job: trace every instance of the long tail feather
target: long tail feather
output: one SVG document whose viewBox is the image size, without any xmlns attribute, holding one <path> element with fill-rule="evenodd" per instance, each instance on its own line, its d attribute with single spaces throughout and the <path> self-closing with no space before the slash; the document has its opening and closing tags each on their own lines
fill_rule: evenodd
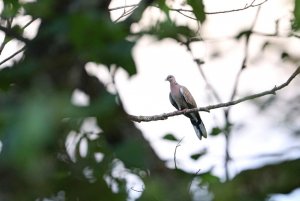
<svg viewBox="0 0 300 201">
<path fill-rule="evenodd" d="M 207 133 L 204 125 L 202 121 L 201 120 L 196 122 L 197 121 L 191 120 L 191 122 L 196 133 L 196 134 L 201 141 L 203 135 L 204 138 L 207 138 Z"/>
</svg>

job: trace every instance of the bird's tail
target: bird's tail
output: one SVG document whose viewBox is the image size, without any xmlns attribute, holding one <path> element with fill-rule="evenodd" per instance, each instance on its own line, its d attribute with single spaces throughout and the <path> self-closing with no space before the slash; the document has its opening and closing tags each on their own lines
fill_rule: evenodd
<svg viewBox="0 0 300 201">
<path fill-rule="evenodd" d="M 197 135 L 200 140 L 202 139 L 202 135 L 204 138 L 207 138 L 207 134 L 206 129 L 201 119 L 200 120 L 200 121 L 191 120 L 191 122 L 195 131 Z"/>
</svg>

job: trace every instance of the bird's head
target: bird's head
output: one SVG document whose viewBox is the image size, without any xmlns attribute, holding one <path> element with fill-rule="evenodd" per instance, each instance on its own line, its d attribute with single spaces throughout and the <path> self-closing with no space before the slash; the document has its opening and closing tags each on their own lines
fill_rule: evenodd
<svg viewBox="0 0 300 201">
<path fill-rule="evenodd" d="M 168 75 L 166 79 L 164 80 L 171 82 L 169 83 L 176 82 L 175 79 L 176 78 L 172 75 Z"/>
</svg>

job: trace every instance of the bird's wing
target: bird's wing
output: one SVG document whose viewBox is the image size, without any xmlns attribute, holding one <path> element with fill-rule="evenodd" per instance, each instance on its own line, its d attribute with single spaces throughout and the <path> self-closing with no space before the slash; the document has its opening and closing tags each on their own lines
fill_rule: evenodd
<svg viewBox="0 0 300 201">
<path fill-rule="evenodd" d="M 178 110 L 179 110 L 179 108 L 176 103 L 171 94 L 170 92 L 169 95 L 169 99 L 172 105 Z"/>
<path fill-rule="evenodd" d="M 189 108 L 197 108 L 197 105 L 193 97 L 187 88 L 183 86 L 181 86 L 180 91 L 181 95 L 187 104 Z"/>
</svg>

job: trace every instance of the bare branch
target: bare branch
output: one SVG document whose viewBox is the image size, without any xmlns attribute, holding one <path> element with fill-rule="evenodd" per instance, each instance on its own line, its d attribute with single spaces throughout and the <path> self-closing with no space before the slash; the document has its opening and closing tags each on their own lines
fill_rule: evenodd
<svg viewBox="0 0 300 201">
<path fill-rule="evenodd" d="M 236 76 L 233 90 L 229 101 L 233 101 L 236 95 L 240 79 L 240 77 L 243 71 L 246 67 L 246 64 L 248 59 L 249 43 L 252 32 L 257 21 L 260 10 L 261 7 L 259 6 L 254 19 L 250 28 L 250 31 L 246 33 L 246 37 L 244 53 L 244 58 L 239 71 Z M 229 117 L 230 111 L 230 107 L 229 107 L 224 110 L 225 122 L 225 127 L 224 131 L 225 139 L 225 159 L 224 163 L 225 175 L 227 182 L 229 179 L 229 163 L 231 159 L 230 152 L 229 153 L 230 141 L 231 125 Z M 255 0 L 251 3 L 253 4 Z"/>
<path fill-rule="evenodd" d="M 139 5 L 134 6 L 133 4 L 133 6 L 129 6 L 130 9 L 126 10 L 126 8 L 129 8 L 125 5 L 123 8 L 123 12 L 115 21 L 114 19 L 114 23 L 116 23 L 121 19 L 124 17 L 129 15 L 133 13 L 134 11 L 138 6 Z"/>
<path fill-rule="evenodd" d="M 263 92 L 251 95 L 235 100 L 224 103 L 221 103 L 204 107 L 195 108 L 191 109 L 187 109 L 183 111 L 176 111 L 169 113 L 164 113 L 160 115 L 148 116 L 142 116 L 128 115 L 128 118 L 133 121 L 138 122 L 148 122 L 153 121 L 164 120 L 170 117 L 186 114 L 198 111 L 203 111 L 210 112 L 210 110 L 226 107 L 232 106 L 240 103 L 246 101 L 254 99 L 268 95 L 275 95 L 276 91 L 280 90 L 289 85 L 292 80 L 300 73 L 300 66 L 298 66 L 296 70 L 294 72 L 287 80 L 287 81 L 282 84 L 278 86 L 274 86 L 274 88 L 270 90 L 263 91 Z"/>
<path fill-rule="evenodd" d="M 126 8 L 130 8 L 139 6 L 139 4 L 132 4 L 132 5 L 118 6 L 119 7 L 110 8 L 107 10 L 112 11 Z"/>
<path fill-rule="evenodd" d="M 182 15 L 193 20 L 197 20 L 197 18 L 190 16 L 184 13 L 183 11 L 179 10 L 173 10 L 176 11 Z"/>
<path fill-rule="evenodd" d="M 138 190 L 133 187 L 130 188 L 130 190 L 141 193 L 141 191 L 142 193 L 145 189 L 143 185 L 141 190 Z"/>
<path fill-rule="evenodd" d="M 223 11 L 221 11 L 207 12 L 204 14 L 210 15 L 217 14 L 221 14 L 235 12 L 241 11 L 251 8 L 260 6 L 267 2 L 269 0 L 265 0 L 257 4 L 254 4 L 256 0 L 253 0 L 251 4 L 247 5 L 246 3 L 245 7 L 236 9 L 229 10 Z"/>
<path fill-rule="evenodd" d="M 246 4 L 245 6 L 241 8 L 228 10 L 220 11 L 205 12 L 205 14 L 210 15 L 217 14 L 221 14 L 235 12 L 242 11 L 251 8 L 260 6 L 267 2 L 269 0 L 265 0 L 259 3 L 255 4 L 256 0 L 254 0 L 248 5 Z M 196 20 L 196 18 L 194 18 L 185 14 L 184 13 L 184 12 L 188 12 L 193 13 L 193 11 L 192 9 L 174 8 L 169 8 L 170 11 L 174 11 L 179 13 L 185 16 L 186 17 L 190 18 L 194 20 Z M 109 11 L 113 11 L 121 9 L 128 8 L 138 7 L 140 5 L 138 4 L 131 4 L 133 5 L 128 5 L 115 7 L 113 8 L 109 8 Z M 158 6 L 154 5 L 152 6 L 159 8 Z"/>
</svg>

